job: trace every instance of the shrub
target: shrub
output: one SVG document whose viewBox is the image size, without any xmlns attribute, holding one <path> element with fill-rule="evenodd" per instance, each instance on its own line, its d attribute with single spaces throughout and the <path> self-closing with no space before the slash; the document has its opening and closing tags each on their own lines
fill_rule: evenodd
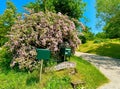
<svg viewBox="0 0 120 89">
<path fill-rule="evenodd" d="M 0 48 L 0 64 L 2 73 L 4 71 L 9 71 L 10 67 L 9 65 L 12 59 L 12 54 L 11 53 L 7 51 L 8 50 L 4 48 Z"/>
<path fill-rule="evenodd" d="M 33 69 L 38 62 L 36 60 L 36 48 L 42 48 L 51 50 L 52 54 L 52 56 L 56 56 L 59 57 L 58 54 L 60 50 L 60 45 L 65 43 L 67 42 L 72 49 L 72 51 L 73 53 L 75 49 L 80 42 L 80 41 L 77 36 L 77 31 L 76 31 L 74 22 L 70 20 L 68 16 L 65 16 L 60 13 L 56 14 L 51 12 L 42 13 L 44 12 L 41 12 L 37 13 L 25 14 L 24 19 L 20 19 L 12 26 L 11 31 L 9 36 L 10 40 L 10 41 L 6 43 L 6 46 L 10 47 L 10 50 L 13 54 L 13 59 L 11 63 L 11 67 L 15 66 L 15 64 L 18 64 L 20 69 L 24 69 L 25 68 L 29 69 Z"/>
<path fill-rule="evenodd" d="M 107 38 L 107 34 L 104 32 L 100 32 L 96 34 L 95 37 L 97 38 L 106 39 Z"/>
<path fill-rule="evenodd" d="M 84 36 L 79 35 L 79 39 L 81 39 L 81 41 L 83 44 L 86 43 L 86 37 Z"/>
<path fill-rule="evenodd" d="M 93 41 L 95 42 L 93 43 L 100 43 L 104 41 L 101 39 L 97 39 Z"/>
</svg>

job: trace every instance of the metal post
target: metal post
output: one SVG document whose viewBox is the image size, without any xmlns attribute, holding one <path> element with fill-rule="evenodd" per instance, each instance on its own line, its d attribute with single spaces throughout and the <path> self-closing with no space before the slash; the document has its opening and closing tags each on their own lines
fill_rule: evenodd
<svg viewBox="0 0 120 89">
<path fill-rule="evenodd" d="M 39 81 L 41 81 L 42 75 L 42 68 L 43 64 L 43 60 L 42 58 L 41 63 L 40 72 Z"/>
</svg>

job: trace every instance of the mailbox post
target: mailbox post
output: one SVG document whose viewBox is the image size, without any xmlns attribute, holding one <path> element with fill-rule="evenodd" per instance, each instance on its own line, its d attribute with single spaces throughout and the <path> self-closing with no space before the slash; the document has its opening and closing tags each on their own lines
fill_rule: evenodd
<svg viewBox="0 0 120 89">
<path fill-rule="evenodd" d="M 46 49 L 41 49 L 37 48 L 36 50 L 37 54 L 36 58 L 38 59 L 36 60 L 41 60 L 40 75 L 39 77 L 40 79 L 41 82 L 41 77 L 42 71 L 43 61 L 45 60 L 49 60 L 50 58 L 50 50 Z"/>
</svg>

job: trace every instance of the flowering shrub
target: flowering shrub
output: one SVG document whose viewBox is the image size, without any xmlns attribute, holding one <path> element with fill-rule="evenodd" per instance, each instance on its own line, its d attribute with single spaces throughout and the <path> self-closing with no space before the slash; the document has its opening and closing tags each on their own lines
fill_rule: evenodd
<svg viewBox="0 0 120 89">
<path fill-rule="evenodd" d="M 44 12 L 38 12 L 40 13 L 35 13 L 28 15 L 29 14 L 25 14 L 24 19 L 20 19 L 12 26 L 11 31 L 9 36 L 10 40 L 6 45 L 10 47 L 10 51 L 13 52 L 13 59 L 11 63 L 11 67 L 15 66 L 15 64 L 18 64 L 20 69 L 24 69 L 25 68 L 30 69 L 34 68 L 34 66 L 38 63 L 36 60 L 36 48 L 43 48 L 51 50 L 53 57 L 57 52 L 58 54 L 60 50 L 59 46 L 64 43 L 67 42 L 74 52 L 75 49 L 80 42 L 80 41 L 77 36 L 77 32 L 76 31 L 74 22 L 70 20 L 68 16 L 65 16 L 60 13 L 56 14 L 51 12 L 42 13 Z"/>
</svg>

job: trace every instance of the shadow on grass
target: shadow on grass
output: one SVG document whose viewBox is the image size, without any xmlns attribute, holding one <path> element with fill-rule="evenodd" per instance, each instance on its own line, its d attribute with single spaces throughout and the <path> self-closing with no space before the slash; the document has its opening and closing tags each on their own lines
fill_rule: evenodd
<svg viewBox="0 0 120 89">
<path fill-rule="evenodd" d="M 11 70 L 10 66 L 11 58 L 8 56 L 4 56 L 6 57 L 0 58 L 0 70 L 2 73 L 9 74 L 7 73 Z"/>
<path fill-rule="evenodd" d="M 29 76 L 28 77 L 26 81 L 26 85 L 30 86 L 39 82 L 39 77 L 35 76 L 31 76 L 33 75 Z"/>
<path fill-rule="evenodd" d="M 101 45 L 96 49 L 93 49 L 86 52 L 89 53 L 95 53 L 99 55 L 112 57 L 115 58 L 119 58 L 120 60 L 120 44 L 111 43 L 108 43 Z"/>
<path fill-rule="evenodd" d="M 34 70 L 34 71 L 30 73 L 30 71 L 26 80 L 26 85 L 29 86 L 30 86 L 39 82 L 39 71 L 38 70 Z"/>
</svg>

